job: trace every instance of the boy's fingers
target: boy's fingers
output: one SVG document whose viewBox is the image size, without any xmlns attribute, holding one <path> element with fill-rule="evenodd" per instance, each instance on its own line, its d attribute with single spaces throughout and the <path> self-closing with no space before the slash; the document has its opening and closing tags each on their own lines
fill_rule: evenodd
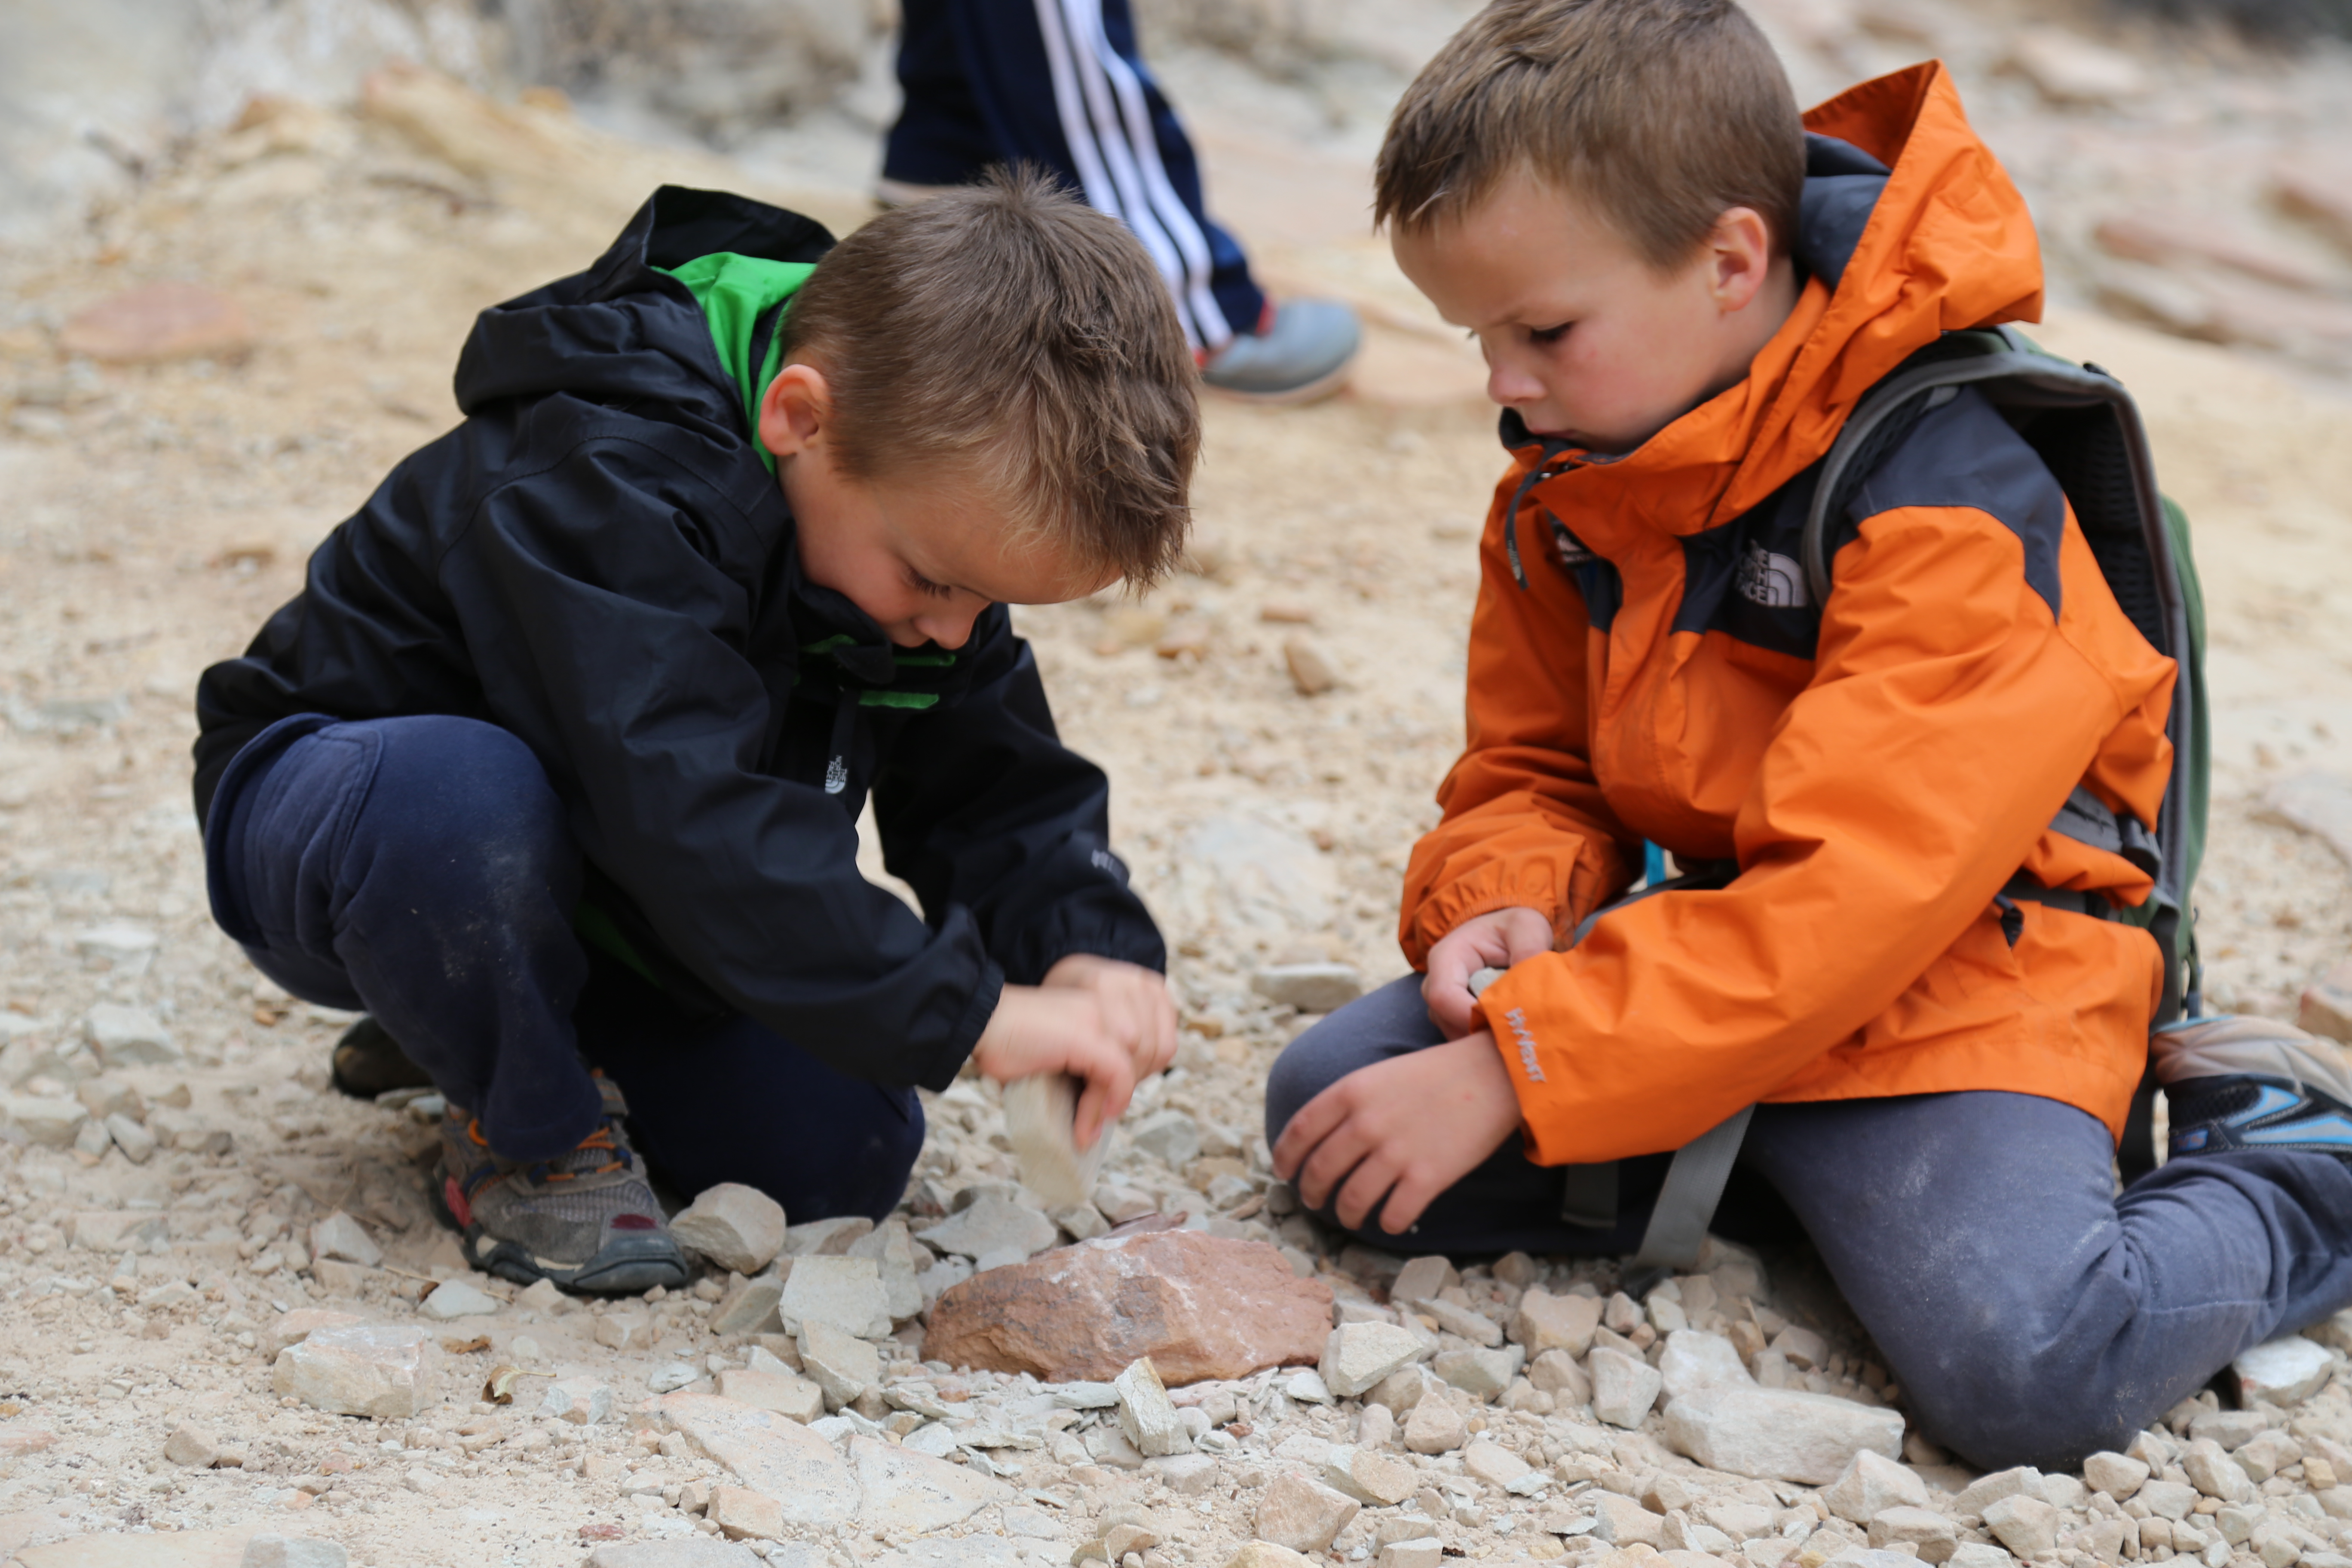
<svg viewBox="0 0 2352 1568">
<path fill-rule="evenodd" d="M 1276 1173 L 1286 1181 L 1298 1181 L 1305 1160 L 1344 1117 L 1346 1110 L 1331 1088 L 1308 1101 L 1291 1120 L 1271 1151 Z"/>
<path fill-rule="evenodd" d="M 1339 1193 L 1333 1211 L 1342 1226 L 1350 1230 L 1360 1230 L 1383 1196 L 1395 1184 L 1398 1167 L 1385 1150 L 1375 1152 L 1357 1164 Z"/>
<path fill-rule="evenodd" d="M 1321 1141 L 1302 1169 L 1299 1194 L 1310 1207 L 1318 1207 L 1341 1188 L 1360 1164 L 1379 1152 L 1379 1140 L 1369 1131 L 1360 1115 L 1351 1114 Z"/>
</svg>

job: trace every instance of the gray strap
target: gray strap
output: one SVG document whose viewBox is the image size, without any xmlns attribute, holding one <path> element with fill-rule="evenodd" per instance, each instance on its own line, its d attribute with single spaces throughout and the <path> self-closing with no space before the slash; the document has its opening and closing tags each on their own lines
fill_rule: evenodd
<svg viewBox="0 0 2352 1568">
<path fill-rule="evenodd" d="M 1633 1263 L 1637 1267 L 1688 1268 L 1696 1263 L 1754 1112 L 1751 1104 L 1675 1152 Z"/>
</svg>

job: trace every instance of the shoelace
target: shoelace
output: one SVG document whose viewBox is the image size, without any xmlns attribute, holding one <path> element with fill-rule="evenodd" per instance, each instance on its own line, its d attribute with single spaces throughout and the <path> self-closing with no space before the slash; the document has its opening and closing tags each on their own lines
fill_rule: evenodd
<svg viewBox="0 0 2352 1568">
<path fill-rule="evenodd" d="M 502 1171 L 496 1164 L 485 1163 L 470 1174 L 460 1189 L 470 1202 L 483 1187 L 500 1177 L 519 1173 L 534 1185 L 633 1169 L 634 1153 L 617 1144 L 613 1120 L 607 1118 L 572 1151 L 550 1160 Z M 582 1153 L 598 1152 L 613 1154 L 612 1159 L 590 1170 L 558 1169 L 558 1161 L 571 1161 Z M 469 1121 L 466 1134 L 472 1142 L 487 1152 L 489 1148 L 478 1117 Z"/>
</svg>

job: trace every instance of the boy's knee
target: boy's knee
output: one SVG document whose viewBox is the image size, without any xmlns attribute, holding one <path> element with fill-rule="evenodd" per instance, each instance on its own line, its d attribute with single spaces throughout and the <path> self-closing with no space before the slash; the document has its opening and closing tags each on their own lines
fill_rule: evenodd
<svg viewBox="0 0 2352 1568">
<path fill-rule="evenodd" d="M 2121 1448 L 2143 1421 L 2128 1391 L 2111 1386 L 2102 1346 L 2094 1336 L 2048 1332 L 2033 1316 L 1985 1302 L 1939 1321 L 1933 1346 L 1905 1358 L 1912 1363 L 1897 1368 L 1906 1404 L 1925 1434 L 1987 1471 L 2027 1464 L 2048 1469 L 2071 1468 L 2088 1454 L 2105 1448 Z"/>
</svg>

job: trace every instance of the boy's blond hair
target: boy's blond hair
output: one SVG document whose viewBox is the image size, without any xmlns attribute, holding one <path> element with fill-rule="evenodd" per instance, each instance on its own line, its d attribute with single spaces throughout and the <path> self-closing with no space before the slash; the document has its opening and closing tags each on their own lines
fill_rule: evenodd
<svg viewBox="0 0 2352 1568">
<path fill-rule="evenodd" d="M 1654 269 L 1664 273 L 1689 260 L 1727 209 L 1749 206 L 1766 220 L 1776 254 L 1786 254 L 1795 233 L 1804 171 L 1804 132 L 1787 78 L 1768 40 L 1733 0 L 1496 0 L 1454 35 L 1416 78 L 1393 113 L 1376 167 L 1375 221 L 1419 232 L 1464 215 L 1519 168 L 1589 204 Z"/>
<path fill-rule="evenodd" d="M 984 182 L 877 216 L 829 251 L 794 297 L 785 322 L 788 353 L 822 368 L 832 394 L 836 462 L 857 479 L 967 484 L 1004 512 L 1015 542 L 1055 550 L 1079 576 L 1114 574 L 1140 585 L 1163 577 L 1181 553 L 1189 524 L 1188 487 L 1200 440 L 1196 367 L 1166 288 L 1142 246 L 1119 221 L 1091 209 L 1034 171 L 994 171 Z"/>
</svg>

